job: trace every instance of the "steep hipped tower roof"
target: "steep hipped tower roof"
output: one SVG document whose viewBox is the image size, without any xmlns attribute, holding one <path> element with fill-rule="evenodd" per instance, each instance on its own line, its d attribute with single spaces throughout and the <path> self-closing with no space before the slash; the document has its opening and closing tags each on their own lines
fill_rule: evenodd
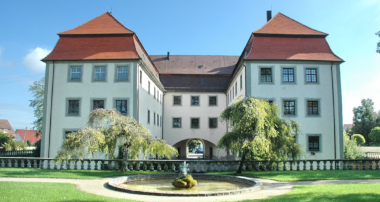
<svg viewBox="0 0 380 202">
<path fill-rule="evenodd" d="M 325 38 L 328 34 L 312 29 L 280 13 L 278 13 L 261 28 L 253 32 L 242 54 L 241 58 L 249 60 L 280 60 L 323 61 L 342 62 L 344 61 L 334 54 L 330 48 Z"/>
<path fill-rule="evenodd" d="M 158 72 L 138 38 L 134 32 L 127 28 L 114 18 L 111 13 L 107 12 L 73 29 L 58 33 L 60 38 L 52 52 L 48 56 L 43 59 L 43 61 L 58 61 L 87 60 L 111 60 L 134 59 L 140 59 L 145 57 L 149 58 L 145 62 L 148 67 L 155 75 L 158 79 Z"/>
</svg>

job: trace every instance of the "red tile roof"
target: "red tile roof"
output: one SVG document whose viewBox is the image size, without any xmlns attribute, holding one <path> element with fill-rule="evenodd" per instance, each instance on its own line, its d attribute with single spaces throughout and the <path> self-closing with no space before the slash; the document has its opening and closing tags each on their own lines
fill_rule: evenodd
<svg viewBox="0 0 380 202">
<path fill-rule="evenodd" d="M 8 134 L 15 137 L 15 133 L 11 125 L 7 119 L 0 119 L 0 128 L 3 133 L 4 129 L 7 129 L 7 134 Z"/>
<path fill-rule="evenodd" d="M 123 25 L 108 12 L 105 13 L 77 27 L 73 29 L 57 33 L 60 35 L 74 35 L 93 34 L 133 34 L 134 32 L 130 30 Z"/>
<path fill-rule="evenodd" d="M 250 50 L 245 59 L 252 60 L 299 60 L 322 61 L 330 61 L 340 62 L 344 61 L 334 54 L 330 48 L 325 38 L 318 38 L 296 37 L 277 37 L 253 36 L 253 42 L 251 45 Z"/>
<path fill-rule="evenodd" d="M 206 74 L 210 75 L 217 74 L 221 74 L 230 75 L 238 59 L 238 56 L 218 56 L 196 55 L 170 55 L 168 61 L 167 55 L 150 55 L 151 58 L 158 70 L 160 74 Z M 200 68 L 201 64 L 204 67 Z"/>
<path fill-rule="evenodd" d="M 23 141 L 25 141 L 29 140 L 30 143 L 33 144 L 37 142 L 37 141 L 41 139 L 41 135 L 40 134 L 38 138 L 36 138 L 36 130 L 27 130 L 27 132 L 25 132 L 25 129 L 17 129 L 16 132 L 18 140 L 19 138 Z"/>
<path fill-rule="evenodd" d="M 291 35 L 304 35 L 327 36 L 327 34 L 310 28 L 286 16 L 281 13 L 277 13 L 276 15 L 261 28 L 253 32 L 254 35 L 265 34 L 272 34 Z"/>
<path fill-rule="evenodd" d="M 140 58 L 136 50 L 134 41 L 133 36 L 80 36 L 82 37 L 74 36 L 65 36 L 60 38 L 56 45 L 54 49 L 48 56 L 43 59 L 43 61 L 56 60 L 86 60 L 109 59 L 136 59 Z"/>
</svg>

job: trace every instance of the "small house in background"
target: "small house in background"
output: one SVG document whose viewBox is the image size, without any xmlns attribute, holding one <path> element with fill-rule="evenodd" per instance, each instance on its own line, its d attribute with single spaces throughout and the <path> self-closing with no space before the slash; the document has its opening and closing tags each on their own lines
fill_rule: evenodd
<svg viewBox="0 0 380 202">
<path fill-rule="evenodd" d="M 343 124 L 344 131 L 349 131 L 353 126 L 353 124 Z"/>
<path fill-rule="evenodd" d="M 0 132 L 10 135 L 14 137 L 16 137 L 15 131 L 13 129 L 11 125 L 7 119 L 0 119 Z"/>
<path fill-rule="evenodd" d="M 16 129 L 16 133 L 17 137 L 16 136 L 16 141 L 22 141 L 24 142 L 29 141 L 32 145 L 36 143 L 37 141 L 41 139 L 41 134 L 37 139 L 36 134 L 36 130 L 19 129 Z"/>
</svg>

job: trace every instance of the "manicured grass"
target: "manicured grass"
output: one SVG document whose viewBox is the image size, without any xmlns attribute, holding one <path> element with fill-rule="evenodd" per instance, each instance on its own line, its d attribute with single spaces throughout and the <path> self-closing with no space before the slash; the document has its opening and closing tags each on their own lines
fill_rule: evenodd
<svg viewBox="0 0 380 202">
<path fill-rule="evenodd" d="M 253 202 L 284 202 L 288 201 L 307 202 L 328 202 L 332 201 L 337 202 L 357 202 L 361 201 L 370 202 L 378 202 L 380 199 L 380 184 L 332 184 L 328 185 L 309 185 L 295 186 L 294 190 L 286 194 L 280 196 L 272 197 L 266 199 L 256 200 Z M 246 202 L 253 201 L 253 200 L 246 200 Z"/>
<path fill-rule="evenodd" d="M 59 201 L 83 201 L 81 202 L 90 201 L 113 201 L 117 202 L 126 201 L 131 201 L 133 200 L 120 199 L 105 197 L 83 192 L 77 189 L 74 184 L 58 183 L 43 183 L 21 182 L 0 182 L 0 201 L 5 202 L 24 202 L 42 202 L 46 201 L 50 202 Z"/>
<path fill-rule="evenodd" d="M 340 180 L 363 179 L 380 179 L 380 171 L 378 170 L 328 170 L 326 171 L 259 171 L 261 172 L 253 171 L 246 171 L 241 174 L 237 174 L 233 172 L 213 172 L 213 174 L 220 174 L 237 175 L 249 177 L 258 178 L 270 179 L 278 181 L 295 181 L 318 180 Z"/>
<path fill-rule="evenodd" d="M 154 174 L 167 173 L 169 172 L 141 171 L 126 172 L 116 171 L 109 171 L 87 170 L 50 170 L 40 169 L 18 168 L 0 168 L 0 177 L 12 177 L 35 178 L 56 178 L 79 179 L 94 179 L 98 178 L 128 175 Z"/>
</svg>

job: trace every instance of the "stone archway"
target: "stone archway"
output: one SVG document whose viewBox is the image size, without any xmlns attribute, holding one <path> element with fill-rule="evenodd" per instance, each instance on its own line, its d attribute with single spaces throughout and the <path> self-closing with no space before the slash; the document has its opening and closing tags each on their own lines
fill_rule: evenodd
<svg viewBox="0 0 380 202">
<path fill-rule="evenodd" d="M 186 143 L 186 158 L 191 159 L 204 159 L 205 155 L 205 143 L 203 139 L 188 139 Z M 201 144 L 191 144 L 195 142 L 199 142 Z"/>
</svg>

